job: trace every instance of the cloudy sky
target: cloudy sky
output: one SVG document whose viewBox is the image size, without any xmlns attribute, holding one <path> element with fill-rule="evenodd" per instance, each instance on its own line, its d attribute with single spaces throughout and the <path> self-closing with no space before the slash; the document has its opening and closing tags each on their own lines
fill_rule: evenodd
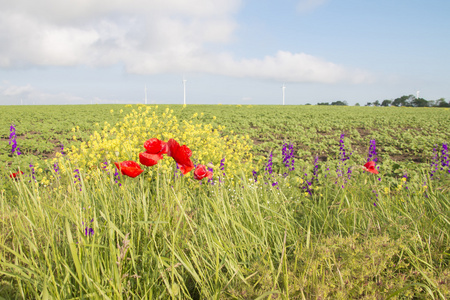
<svg viewBox="0 0 450 300">
<path fill-rule="evenodd" d="M 143 103 L 145 86 L 149 103 L 183 103 L 183 75 L 186 80 L 187 104 L 282 104 L 282 84 L 286 85 L 286 104 L 301 104 L 343 100 L 351 104 L 394 98 L 419 92 L 421 97 L 431 101 L 443 97 L 450 101 L 450 17 L 450 0 L 277 0 L 13 0 L 0 0 L 0 104 L 52 104 Z"/>
</svg>

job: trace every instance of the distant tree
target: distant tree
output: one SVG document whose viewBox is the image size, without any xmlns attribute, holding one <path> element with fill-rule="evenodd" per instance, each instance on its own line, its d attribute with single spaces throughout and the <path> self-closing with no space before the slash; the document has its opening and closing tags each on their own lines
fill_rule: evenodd
<svg viewBox="0 0 450 300">
<path fill-rule="evenodd" d="M 355 106 L 360 106 L 360 104 L 358 103 L 356 103 Z"/>
<path fill-rule="evenodd" d="M 435 101 L 435 106 L 438 107 L 450 107 L 450 102 L 446 102 L 444 98 L 441 98 Z"/>
<path fill-rule="evenodd" d="M 374 104 L 371 102 L 367 102 L 365 106 L 371 106 Z"/>
<path fill-rule="evenodd" d="M 329 103 L 327 102 L 320 102 L 322 103 L 317 103 L 317 105 L 329 105 Z"/>
<path fill-rule="evenodd" d="M 373 104 L 374 106 L 378 106 L 377 107 L 381 105 L 379 101 L 380 100 L 376 100 Z"/>
<path fill-rule="evenodd" d="M 392 103 L 392 101 L 387 99 L 386 99 L 382 101 L 381 106 L 387 107 L 391 105 Z"/>
<path fill-rule="evenodd" d="M 336 102 L 332 102 L 331 105 L 342 106 L 346 106 L 348 105 L 346 101 L 334 101 Z"/>
<path fill-rule="evenodd" d="M 306 103 L 305 105 L 312 105 L 310 103 Z"/>
<path fill-rule="evenodd" d="M 400 97 L 395 99 L 394 100 L 392 103 L 393 106 L 412 106 L 411 102 L 414 97 L 413 95 L 404 95 Z"/>
<path fill-rule="evenodd" d="M 413 107 L 429 107 L 430 105 L 428 101 L 422 98 L 416 98 L 412 99 L 411 103 Z"/>
</svg>

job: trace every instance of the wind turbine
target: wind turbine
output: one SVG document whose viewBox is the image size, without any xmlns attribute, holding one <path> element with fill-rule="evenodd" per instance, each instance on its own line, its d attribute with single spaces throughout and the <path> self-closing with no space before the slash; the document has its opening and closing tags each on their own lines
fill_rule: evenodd
<svg viewBox="0 0 450 300">
<path fill-rule="evenodd" d="M 186 105 L 186 81 L 188 81 L 184 79 L 184 75 L 183 77 L 183 81 L 182 79 L 183 84 L 184 94 L 184 105 Z"/>
<path fill-rule="evenodd" d="M 283 101 L 283 105 L 285 105 L 285 91 L 286 87 L 284 83 L 283 82 L 282 91 Z"/>
<path fill-rule="evenodd" d="M 145 105 L 147 105 L 147 89 L 145 84 Z"/>
<path fill-rule="evenodd" d="M 417 95 L 416 98 L 417 100 L 419 97 L 419 95 L 420 91 L 417 91 L 416 94 Z"/>
</svg>

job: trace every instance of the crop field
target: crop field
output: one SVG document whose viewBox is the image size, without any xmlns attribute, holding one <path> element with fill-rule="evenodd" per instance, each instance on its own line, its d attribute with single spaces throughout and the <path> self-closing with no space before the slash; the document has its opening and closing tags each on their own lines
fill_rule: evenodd
<svg viewBox="0 0 450 300">
<path fill-rule="evenodd" d="M 348 107 L 298 106 L 290 106 L 190 105 L 185 108 L 179 105 L 159 105 L 159 111 L 169 107 L 178 118 L 189 119 L 197 112 L 197 120 L 223 126 L 223 134 L 231 133 L 248 134 L 255 144 L 254 151 L 262 155 L 267 155 L 267 151 L 278 149 L 281 142 L 286 141 L 293 143 L 297 157 L 307 160 L 317 154 L 320 161 L 336 157 L 337 153 L 335 147 L 342 133 L 349 139 L 356 153 L 365 153 L 370 139 L 376 139 L 381 154 L 395 161 L 411 161 L 424 163 L 431 159 L 434 146 L 449 141 L 450 110 L 445 108 Z M 79 106 L 3 106 L 0 115 L 0 147 L 1 161 L 8 161 L 10 125 L 16 124 L 16 133 L 25 155 L 32 155 L 42 158 L 54 157 L 61 144 L 66 146 L 77 145 L 83 140 L 87 140 L 98 124 L 102 127 L 104 122 L 114 124 L 120 120 L 135 107 L 120 105 L 81 105 Z M 76 127 L 76 132 L 71 130 Z"/>
<path fill-rule="evenodd" d="M 450 109 L 443 108 L 213 105 L 81 105 L 77 106 L 3 106 L 0 111 L 0 298 L 9 299 L 449 299 L 450 295 L 450 176 L 448 145 L 450 138 Z"/>
</svg>

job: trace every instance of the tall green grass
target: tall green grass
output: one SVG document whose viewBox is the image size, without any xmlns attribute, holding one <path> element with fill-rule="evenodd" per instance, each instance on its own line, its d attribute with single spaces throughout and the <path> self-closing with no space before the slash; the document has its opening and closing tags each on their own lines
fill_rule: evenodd
<svg viewBox="0 0 450 300">
<path fill-rule="evenodd" d="M 151 182 L 144 177 L 123 178 L 119 187 L 112 174 L 100 170 L 88 176 L 81 171 L 81 181 L 73 179 L 74 167 L 67 163 L 68 174 L 58 174 L 47 186 L 39 185 L 23 176 L 11 181 L 11 189 L 3 190 L 0 197 L 0 296 L 6 299 L 385 299 L 445 299 L 450 297 L 450 212 L 448 180 L 430 180 L 424 171 L 415 181 L 408 182 L 408 189 L 380 184 L 370 173 L 356 172 L 343 188 L 332 179 L 324 180 L 307 196 L 296 178 L 278 177 L 278 185 L 265 184 L 263 179 L 243 178 L 233 181 L 223 179 L 221 183 L 195 182 L 187 178 L 159 177 Z M 425 193 L 423 186 L 424 179 L 428 183 Z"/>
</svg>

